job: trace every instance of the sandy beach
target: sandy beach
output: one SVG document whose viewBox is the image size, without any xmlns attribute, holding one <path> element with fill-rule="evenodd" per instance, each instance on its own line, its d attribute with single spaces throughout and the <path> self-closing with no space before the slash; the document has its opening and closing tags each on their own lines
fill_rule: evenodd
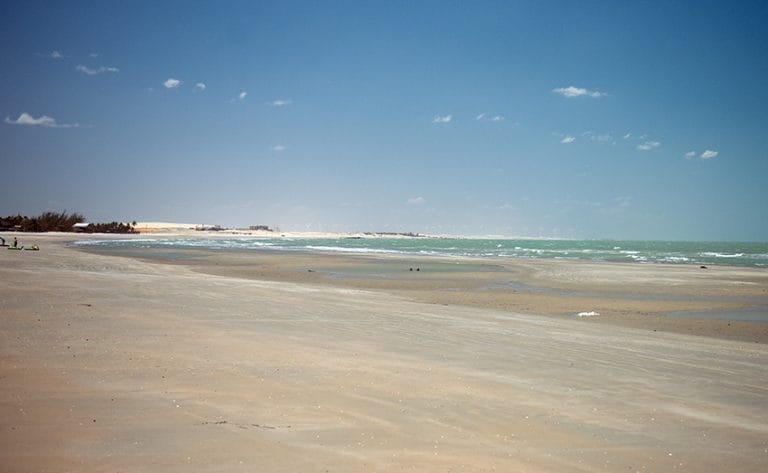
<svg viewBox="0 0 768 473">
<path fill-rule="evenodd" d="M 104 253 L 67 247 L 73 235 L 22 235 L 26 244 L 40 244 L 40 252 L 0 251 L 0 470 L 18 472 L 101 471 L 422 472 L 767 471 L 768 455 L 768 323 L 739 320 L 738 314 L 768 299 L 768 270 L 747 268 L 581 263 L 554 261 L 494 261 L 391 258 L 346 255 L 215 252 L 203 250 Z M 581 311 L 600 315 L 577 317 Z"/>
</svg>

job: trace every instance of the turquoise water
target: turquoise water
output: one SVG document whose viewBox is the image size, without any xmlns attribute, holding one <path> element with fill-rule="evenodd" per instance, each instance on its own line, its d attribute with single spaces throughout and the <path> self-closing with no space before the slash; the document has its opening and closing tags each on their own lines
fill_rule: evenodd
<svg viewBox="0 0 768 473">
<path fill-rule="evenodd" d="M 460 257 L 516 258 L 534 258 L 641 263 L 657 263 L 742 266 L 751 267 L 768 267 L 768 243 L 653 241 L 548 240 L 533 240 L 441 238 L 374 238 L 304 239 L 276 238 L 272 239 L 240 237 L 227 238 L 219 236 L 215 238 L 148 238 L 117 240 L 79 241 L 76 245 L 93 245 L 106 248 L 173 248 L 178 249 L 193 248 L 250 250 L 259 251 L 313 251 L 359 253 L 366 254 L 421 255 Z"/>
</svg>

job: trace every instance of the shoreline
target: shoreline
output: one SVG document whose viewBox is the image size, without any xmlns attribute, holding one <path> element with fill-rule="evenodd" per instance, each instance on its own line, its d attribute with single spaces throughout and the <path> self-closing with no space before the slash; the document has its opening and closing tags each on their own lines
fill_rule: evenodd
<svg viewBox="0 0 768 473">
<path fill-rule="evenodd" d="M 604 316 L 530 315 L 507 309 L 464 304 L 460 297 L 486 294 L 497 303 L 499 295 L 487 287 L 500 278 L 569 290 L 597 288 L 597 299 L 576 299 L 580 304 L 591 301 L 628 307 L 617 291 L 623 278 L 646 293 L 668 295 L 653 303 L 665 306 L 681 297 L 719 297 L 732 289 L 743 296 L 750 278 L 764 287 L 763 273 L 728 268 L 698 276 L 667 268 L 573 265 L 531 263 L 504 267 L 476 263 L 419 259 L 421 272 L 411 272 L 402 260 L 331 255 L 244 255 L 229 252 L 193 251 L 150 258 L 120 257 L 67 247 L 68 235 L 39 239 L 40 252 L 0 252 L 0 291 L 0 464 L 10 471 L 132 471 L 136 472 L 225 471 L 241 472 L 328 471 L 348 473 L 363 471 L 507 471 L 564 473 L 574 471 L 766 471 L 768 423 L 768 344 L 653 330 L 646 318 L 644 329 L 603 322 Z M 568 307 L 575 299 L 546 293 L 529 295 L 530 304 Z"/>
<path fill-rule="evenodd" d="M 378 291 L 432 304 L 466 306 L 549 317 L 572 318 L 583 312 L 596 312 L 595 316 L 584 318 L 584 323 L 601 323 L 657 331 L 664 331 L 762 343 L 768 343 L 768 318 L 758 317 L 768 313 L 768 272 L 758 268 L 714 266 L 703 272 L 697 265 L 680 264 L 600 262 L 573 260 L 450 257 L 396 254 L 385 255 L 319 251 L 249 250 L 230 249 L 213 251 L 201 248 L 133 250 L 103 249 L 84 246 L 77 249 L 83 251 L 139 259 L 146 262 L 168 263 L 187 266 L 200 273 L 228 277 Z M 747 320 L 738 320 L 742 313 Z"/>
<path fill-rule="evenodd" d="M 221 242 L 220 250 L 235 247 L 262 250 L 304 251 L 343 254 L 388 254 L 409 257 L 414 255 L 453 258 L 470 258 L 537 261 L 558 260 L 566 262 L 584 261 L 602 263 L 696 265 L 705 270 L 710 266 L 768 269 L 768 243 L 698 242 L 648 242 L 605 240 L 521 239 L 449 238 L 423 235 L 419 236 L 400 234 L 328 234 L 302 233 L 277 235 L 269 233 L 186 232 L 127 235 L 121 239 L 151 242 L 176 239 L 186 242 L 178 246 L 195 246 L 192 241 L 211 242 L 212 247 Z M 737 247 L 730 245 L 747 245 Z"/>
</svg>

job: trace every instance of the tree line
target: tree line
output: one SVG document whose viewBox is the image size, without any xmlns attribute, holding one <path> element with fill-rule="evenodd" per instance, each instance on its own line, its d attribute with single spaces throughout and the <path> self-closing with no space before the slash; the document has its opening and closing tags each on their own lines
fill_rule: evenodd
<svg viewBox="0 0 768 473">
<path fill-rule="evenodd" d="M 86 219 L 83 215 L 78 213 L 56 212 L 45 212 L 40 215 L 32 217 L 23 216 L 19 214 L 0 218 L 0 230 L 11 231 L 34 232 L 74 232 L 76 228 L 75 225 L 85 223 Z M 129 223 L 115 222 L 108 223 L 92 223 L 76 229 L 80 231 L 90 233 L 138 233 L 135 229 L 136 222 Z"/>
</svg>

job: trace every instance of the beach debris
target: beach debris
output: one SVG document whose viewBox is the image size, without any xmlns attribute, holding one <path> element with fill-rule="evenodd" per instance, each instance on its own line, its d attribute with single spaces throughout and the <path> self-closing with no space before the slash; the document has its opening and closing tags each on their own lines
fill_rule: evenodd
<svg viewBox="0 0 768 473">
<path fill-rule="evenodd" d="M 580 312 L 576 314 L 576 316 L 581 317 L 589 317 L 601 315 L 598 312 L 594 311 L 583 311 L 585 312 Z"/>
<path fill-rule="evenodd" d="M 226 420 L 222 420 L 218 421 L 204 421 L 197 425 L 222 425 L 229 424 L 241 429 L 248 429 L 249 427 L 274 430 L 281 429 L 290 429 L 292 425 L 271 425 L 251 423 L 252 424 L 242 423 L 231 423 Z"/>
</svg>

